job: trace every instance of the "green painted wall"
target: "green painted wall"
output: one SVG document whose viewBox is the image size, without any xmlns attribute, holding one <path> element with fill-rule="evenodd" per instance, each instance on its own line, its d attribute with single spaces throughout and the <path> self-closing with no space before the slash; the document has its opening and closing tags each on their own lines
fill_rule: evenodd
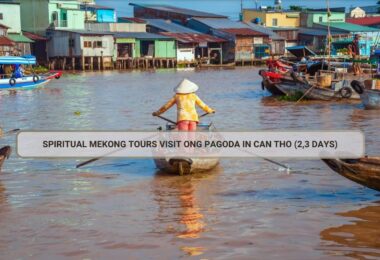
<svg viewBox="0 0 380 260">
<path fill-rule="evenodd" d="M 176 58 L 176 46 L 175 41 L 171 40 L 155 40 L 155 57 L 160 58 Z"/>
<path fill-rule="evenodd" d="M 141 57 L 140 53 L 140 49 L 141 41 L 137 39 L 136 38 L 136 42 L 134 50 L 134 57 L 139 58 L 137 57 Z"/>
<path fill-rule="evenodd" d="M 326 12 L 316 13 L 318 12 L 308 13 L 307 26 L 308 27 L 313 27 L 313 24 L 316 23 L 320 23 L 320 22 L 324 23 L 328 22 L 328 17 Z M 331 13 L 330 20 L 330 22 L 345 22 L 345 14 L 343 13 Z"/>
<path fill-rule="evenodd" d="M 2 14 L 3 18 L 0 22 L 2 24 L 11 28 L 7 29 L 9 33 L 21 33 L 20 5 L 16 4 L 12 4 L 2 3 L 0 1 L 0 13 Z"/>
<path fill-rule="evenodd" d="M 23 30 L 44 35 L 46 29 L 49 25 L 48 4 L 46 0 L 35 0 L 31 1 L 25 0 L 20 1 L 21 13 L 21 25 Z"/>
<path fill-rule="evenodd" d="M 51 1 L 48 5 L 48 10 L 49 24 L 53 23 L 53 13 L 56 12 L 58 17 L 58 22 L 56 28 L 63 29 L 74 29 L 72 30 L 79 29 L 85 29 L 84 21 L 85 23 L 85 11 L 79 10 L 79 6 L 76 1 L 72 1 L 72 3 L 64 3 L 64 1 L 61 3 L 57 3 L 58 1 Z M 66 22 L 65 20 L 66 17 Z"/>
<path fill-rule="evenodd" d="M 21 25 L 22 29 L 28 31 L 44 35 L 46 30 L 50 25 L 53 21 L 52 16 L 53 12 L 57 12 L 58 19 L 57 28 L 62 29 L 84 29 L 84 12 L 79 9 L 79 2 L 76 0 L 68 0 L 64 1 L 58 0 L 20 0 L 21 12 Z M 61 22 L 65 16 L 65 13 L 67 18 L 67 22 Z M 76 9 L 78 10 L 71 10 Z"/>
</svg>

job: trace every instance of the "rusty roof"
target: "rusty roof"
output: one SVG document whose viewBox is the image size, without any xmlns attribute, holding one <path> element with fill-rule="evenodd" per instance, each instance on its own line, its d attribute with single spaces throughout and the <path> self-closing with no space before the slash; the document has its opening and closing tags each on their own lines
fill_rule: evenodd
<svg viewBox="0 0 380 260">
<path fill-rule="evenodd" d="M 349 23 L 366 26 L 375 25 L 376 25 L 380 24 L 380 16 L 374 16 L 372 17 L 353 18 L 348 18 L 347 17 L 346 22 Z"/>
<path fill-rule="evenodd" d="M 3 24 L 0 24 L 0 28 L 7 29 L 11 28 Z"/>
<path fill-rule="evenodd" d="M 146 21 L 140 18 L 134 17 L 118 17 L 118 20 L 121 21 L 126 21 L 134 23 L 144 23 L 142 24 L 146 23 Z"/>
<path fill-rule="evenodd" d="M 227 33 L 239 36 L 267 36 L 269 35 L 256 31 L 255 31 L 249 28 L 221 28 L 220 31 L 227 32 Z"/>
<path fill-rule="evenodd" d="M 209 35 L 205 34 L 184 33 L 165 32 L 161 32 L 160 34 L 174 38 L 180 42 L 185 43 L 197 43 L 208 42 L 219 43 L 226 42 L 226 40 Z"/>
<path fill-rule="evenodd" d="M 8 38 L 4 36 L 0 36 L 0 46 L 14 46 L 15 44 L 15 42 L 14 42 Z"/>
<path fill-rule="evenodd" d="M 47 41 L 47 38 L 41 36 L 30 32 L 24 31 L 23 30 L 23 35 L 32 40 L 37 41 Z"/>
</svg>

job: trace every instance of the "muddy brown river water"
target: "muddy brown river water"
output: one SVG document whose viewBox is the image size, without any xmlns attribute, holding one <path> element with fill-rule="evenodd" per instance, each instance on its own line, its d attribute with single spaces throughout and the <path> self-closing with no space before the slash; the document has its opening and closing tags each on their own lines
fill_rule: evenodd
<svg viewBox="0 0 380 260">
<path fill-rule="evenodd" d="M 104 159 L 78 170 L 74 167 L 81 160 L 35 160 L 19 158 L 14 154 L 7 162 L 0 176 L 0 259 L 173 259 L 181 257 L 201 259 L 380 259 L 380 193 L 360 186 L 334 173 L 318 160 L 280 160 L 293 168 L 290 174 L 261 159 L 226 159 L 212 172 L 183 177 L 166 175 L 157 171 L 150 159 Z M 239 68 L 224 70 L 166 70 L 142 72 L 115 72 L 67 74 L 58 81 L 54 81 L 45 88 L 29 91 L 0 95 L 0 121 L 5 130 L 16 128 L 35 130 L 91 130 L 153 130 L 164 123 L 150 114 L 171 97 L 173 88 L 184 76 L 200 84 L 199 96 L 218 111 L 215 115 L 204 120 L 213 121 L 220 130 L 266 130 L 305 129 L 324 130 L 361 129 L 366 134 L 367 154 L 379 154 L 380 140 L 379 134 L 380 118 L 378 111 L 365 111 L 359 103 L 302 102 L 298 104 L 278 101 L 261 89 L 257 68 Z M 15 149 L 15 135 L 0 139 L 0 145 L 11 144 Z M 165 115 L 174 118 L 175 113 L 173 109 Z"/>
</svg>

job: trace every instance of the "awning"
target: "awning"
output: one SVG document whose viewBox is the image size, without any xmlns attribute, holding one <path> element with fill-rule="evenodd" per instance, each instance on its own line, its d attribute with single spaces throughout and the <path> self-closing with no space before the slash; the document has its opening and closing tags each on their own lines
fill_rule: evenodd
<svg viewBox="0 0 380 260">
<path fill-rule="evenodd" d="M 22 65 L 32 65 L 36 64 L 36 60 L 35 56 L 29 55 L 20 57 L 16 56 L 0 56 L 0 64 L 5 65 L 17 65 L 15 64 Z"/>
<path fill-rule="evenodd" d="M 34 41 L 28 38 L 22 34 L 14 34 L 8 33 L 7 37 L 13 41 L 17 43 L 33 43 Z"/>
<path fill-rule="evenodd" d="M 37 34 L 36 34 L 29 32 L 24 31 L 23 34 L 25 36 L 30 39 L 34 41 L 47 41 L 47 38 L 44 37 Z"/>
<path fill-rule="evenodd" d="M 316 54 L 311 50 L 308 47 L 304 46 L 294 46 L 290 47 L 285 48 L 292 54 L 298 58 L 301 58 L 307 56 L 316 56 Z"/>
</svg>

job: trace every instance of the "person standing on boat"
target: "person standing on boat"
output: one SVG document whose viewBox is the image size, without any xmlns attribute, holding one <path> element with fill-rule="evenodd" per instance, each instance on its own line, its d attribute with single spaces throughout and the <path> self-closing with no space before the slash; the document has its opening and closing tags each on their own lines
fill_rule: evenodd
<svg viewBox="0 0 380 260">
<path fill-rule="evenodd" d="M 359 44 L 360 36 L 359 34 L 355 34 L 353 42 L 350 44 L 348 48 L 353 60 L 353 67 L 354 75 L 360 75 L 361 73 L 360 63 L 356 61 L 359 57 L 360 59 L 360 46 Z"/>
<path fill-rule="evenodd" d="M 157 111 L 152 113 L 153 116 L 158 116 L 166 111 L 170 108 L 175 104 L 177 105 L 177 124 L 178 130 L 185 131 L 195 131 L 198 123 L 199 119 L 196 109 L 196 105 L 203 109 L 207 113 L 215 113 L 215 111 L 205 104 L 195 93 L 199 87 L 194 83 L 187 79 L 183 79 L 179 85 L 173 90 L 176 94 L 163 106 Z"/>
</svg>

